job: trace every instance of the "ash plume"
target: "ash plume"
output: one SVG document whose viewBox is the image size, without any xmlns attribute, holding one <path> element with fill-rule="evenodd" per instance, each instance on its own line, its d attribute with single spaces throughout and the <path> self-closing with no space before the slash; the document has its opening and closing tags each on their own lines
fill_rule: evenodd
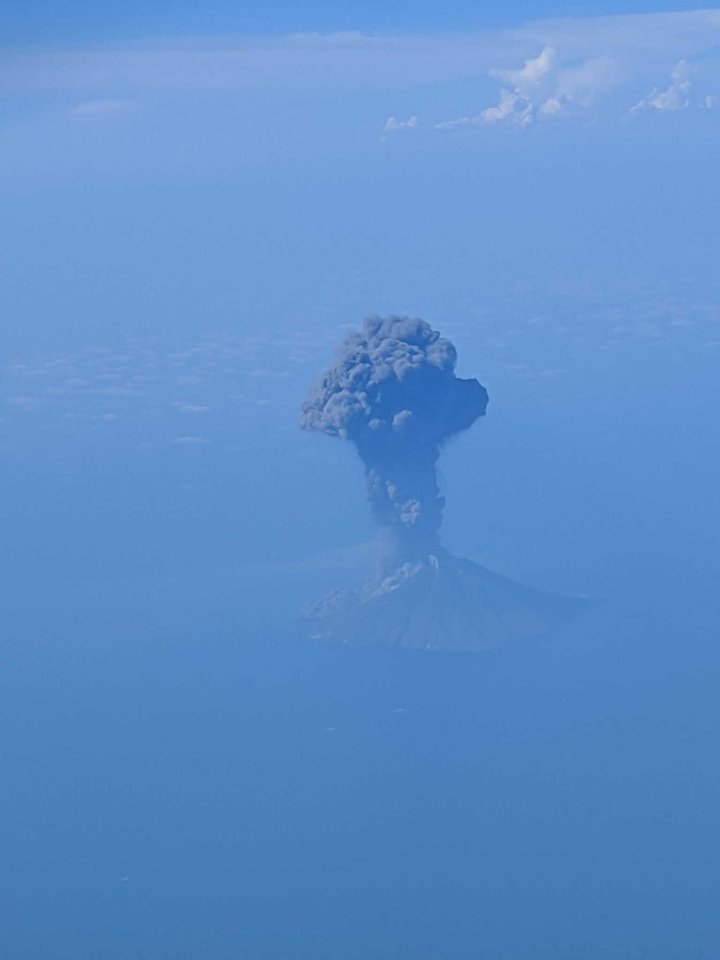
<svg viewBox="0 0 720 960">
<path fill-rule="evenodd" d="M 444 501 L 437 486 L 436 463 L 446 440 L 470 427 L 487 409 L 488 393 L 476 379 L 459 379 L 455 374 L 457 355 L 454 345 L 423 320 L 393 316 L 385 318 L 371 317 L 365 320 L 361 331 L 350 334 L 340 347 L 336 361 L 324 374 L 302 407 L 302 428 L 348 439 L 354 444 L 364 464 L 368 497 L 375 520 L 389 533 L 395 561 L 413 560 L 438 551 Z"/>
</svg>

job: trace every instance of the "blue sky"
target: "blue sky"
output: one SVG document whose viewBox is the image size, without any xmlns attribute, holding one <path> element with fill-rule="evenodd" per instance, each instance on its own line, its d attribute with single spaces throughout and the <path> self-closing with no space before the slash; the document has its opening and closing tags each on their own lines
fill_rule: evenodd
<svg viewBox="0 0 720 960">
<path fill-rule="evenodd" d="M 386 4 L 377 2 L 297 2 L 273 3 L 270 8 L 256 4 L 239 4 L 225 0 L 199 4 L 154 0 L 148 3 L 102 4 L 81 0 L 70 0 L 60 6 L 47 0 L 30 4 L 9 0 L 4 5 L 4 34 L 6 41 L 56 42 L 99 39 L 136 38 L 152 33 L 166 35 L 196 33 L 281 33 L 312 30 L 439 30 L 513 26 L 525 20 L 547 17 L 581 16 L 687 10 L 697 9 L 697 4 L 680 0 L 596 0 L 588 2 L 521 0 L 512 4 L 455 2 L 440 5 L 426 2 Z"/>
</svg>

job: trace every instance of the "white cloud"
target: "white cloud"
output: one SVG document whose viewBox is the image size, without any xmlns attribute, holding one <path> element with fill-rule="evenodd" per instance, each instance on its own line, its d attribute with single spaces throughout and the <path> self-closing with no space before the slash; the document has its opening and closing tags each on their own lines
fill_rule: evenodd
<svg viewBox="0 0 720 960">
<path fill-rule="evenodd" d="M 106 98 L 108 99 L 98 99 L 86 101 L 79 104 L 72 108 L 71 112 L 73 116 L 89 117 L 100 116 L 113 116 L 128 113 L 136 106 L 132 100 L 116 98 L 116 99 Z"/>
<path fill-rule="evenodd" d="M 690 98 L 693 86 L 689 76 L 689 69 L 686 60 L 679 60 L 671 72 L 671 83 L 666 89 L 662 90 L 656 87 L 648 97 L 639 101 L 631 109 L 631 113 L 647 109 L 659 111 L 671 111 L 687 109 L 690 104 Z"/>
<path fill-rule="evenodd" d="M 547 46 L 536 57 L 526 59 L 522 68 L 515 70 L 502 70 L 496 69 L 490 70 L 490 75 L 512 87 L 515 94 L 520 98 L 531 99 L 537 89 L 550 74 L 556 59 L 556 51 L 553 47 Z"/>
<path fill-rule="evenodd" d="M 209 443 L 208 439 L 202 437 L 191 435 L 187 435 L 176 438 L 173 442 L 178 445 L 185 446 L 197 446 Z"/>
<path fill-rule="evenodd" d="M 414 115 L 405 120 L 399 120 L 394 116 L 389 116 L 386 120 L 383 129 L 383 133 L 395 132 L 405 130 L 415 129 L 418 124 L 418 117 Z"/>
<path fill-rule="evenodd" d="M 480 123 L 480 118 L 476 116 L 474 117 L 461 117 L 450 120 L 438 122 L 434 124 L 434 128 L 440 130 L 451 130 L 465 126 Z"/>
<path fill-rule="evenodd" d="M 537 56 L 526 59 L 522 67 L 517 69 L 490 69 L 489 75 L 513 86 L 503 86 L 496 105 L 486 108 L 476 116 L 461 118 L 436 124 L 437 129 L 450 129 L 471 124 L 508 122 L 521 126 L 527 126 L 541 117 L 549 117 L 589 107 L 598 93 L 608 90 L 618 82 L 621 73 L 610 56 L 598 56 L 565 65 L 557 49 L 546 45 Z"/>
<path fill-rule="evenodd" d="M 462 117 L 436 123 L 435 128 L 441 130 L 450 130 L 483 124 L 490 124 L 510 120 L 522 126 L 532 122 L 533 116 L 532 106 L 515 92 L 503 89 L 500 94 L 498 105 L 484 109 L 479 115 Z"/>
<path fill-rule="evenodd" d="M 176 403 L 175 405 L 180 413 L 187 414 L 203 414 L 211 412 L 211 410 L 209 406 L 189 403 Z"/>
<path fill-rule="evenodd" d="M 493 69 L 489 71 L 490 75 L 512 85 L 512 89 L 505 87 L 501 89 L 498 103 L 481 111 L 478 115 L 463 117 L 435 124 L 436 129 L 454 129 L 465 126 L 511 122 L 525 127 L 534 120 L 535 110 L 534 100 L 551 72 L 556 54 L 554 48 L 546 47 L 535 57 L 526 59 L 522 67 L 514 70 Z"/>
<path fill-rule="evenodd" d="M 545 115 L 549 116 L 561 113 L 563 109 L 563 104 L 560 98 L 556 96 L 553 96 L 549 98 L 541 105 L 540 112 Z"/>
<path fill-rule="evenodd" d="M 480 119 L 486 123 L 493 123 L 508 120 L 516 122 L 523 126 L 533 121 L 533 107 L 531 103 L 517 92 L 503 89 L 500 94 L 500 98 L 497 105 L 483 110 L 480 115 Z"/>
<path fill-rule="evenodd" d="M 704 100 L 704 105 L 706 109 L 711 110 L 716 109 L 720 109 L 720 95 L 707 95 Z"/>
<path fill-rule="evenodd" d="M 608 92 L 619 84 L 625 77 L 627 70 L 613 57 L 609 55 L 593 56 L 581 62 L 559 67 L 554 82 L 554 99 L 570 104 L 575 104 L 582 107 L 589 107 L 599 94 Z"/>
<path fill-rule="evenodd" d="M 524 127 L 533 122 L 537 106 L 543 101 L 548 102 L 546 95 L 549 79 L 552 73 L 556 59 L 556 49 L 547 45 L 536 57 L 526 59 L 522 67 L 515 70 L 491 70 L 490 75 L 512 85 L 512 89 L 502 88 L 497 105 L 483 110 L 480 115 L 481 122 L 489 123 L 509 121 Z"/>
</svg>

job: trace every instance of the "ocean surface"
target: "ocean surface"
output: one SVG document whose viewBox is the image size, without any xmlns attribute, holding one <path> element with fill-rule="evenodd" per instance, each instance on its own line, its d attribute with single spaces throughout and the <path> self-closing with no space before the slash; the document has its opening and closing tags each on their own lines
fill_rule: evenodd
<svg viewBox="0 0 720 960">
<path fill-rule="evenodd" d="M 83 636 L 69 630 L 3 648 L 0 690 L 4 774 L 0 805 L 4 839 L 0 888 L 0 930 L 3 958 L 282 958 L 349 958 L 712 957 L 720 933 L 715 902 L 718 850 L 717 688 L 720 665 L 715 643 L 720 610 L 710 590 L 659 579 L 644 604 L 602 604 L 549 645 L 482 655 L 320 647 L 257 625 L 174 628 L 155 633 L 140 626 Z M 129 605 L 138 601 L 120 583 L 113 587 Z"/>
</svg>

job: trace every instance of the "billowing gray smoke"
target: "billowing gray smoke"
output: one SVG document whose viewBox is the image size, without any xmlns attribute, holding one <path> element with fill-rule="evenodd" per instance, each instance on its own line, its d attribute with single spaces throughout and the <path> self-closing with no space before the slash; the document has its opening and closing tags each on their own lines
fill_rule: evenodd
<svg viewBox="0 0 720 960">
<path fill-rule="evenodd" d="M 423 320 L 392 316 L 367 318 L 361 332 L 351 334 L 341 345 L 336 363 L 325 373 L 302 408 L 301 427 L 352 440 L 365 464 L 368 495 L 375 519 L 391 533 L 395 551 L 404 559 L 425 555 L 438 548 L 444 502 L 437 487 L 436 464 L 444 441 L 469 427 L 486 411 L 488 393 L 476 379 L 461 379 L 455 376 L 456 348 Z"/>
</svg>

